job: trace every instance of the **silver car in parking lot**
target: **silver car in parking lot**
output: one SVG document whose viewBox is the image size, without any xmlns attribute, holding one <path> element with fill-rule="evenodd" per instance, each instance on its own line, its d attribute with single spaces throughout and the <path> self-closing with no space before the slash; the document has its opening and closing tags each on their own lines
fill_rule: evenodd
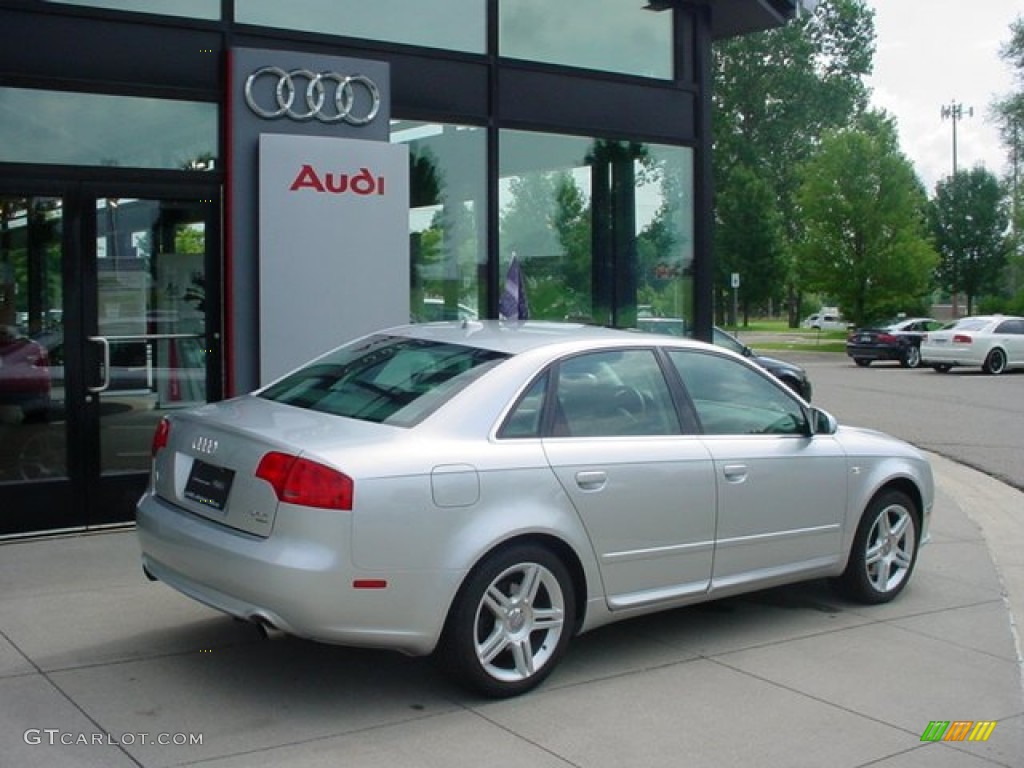
<svg viewBox="0 0 1024 768">
<path fill-rule="evenodd" d="M 574 635 L 619 619 L 801 580 L 830 576 L 849 597 L 868 603 L 888 602 L 907 585 L 927 532 L 933 500 L 932 468 L 916 448 L 877 432 L 839 426 L 827 412 L 813 408 L 767 372 L 726 349 L 679 338 L 566 324 L 467 321 L 412 325 L 382 331 L 337 348 L 253 394 L 168 415 L 154 434 L 151 484 L 138 506 L 137 529 L 146 574 L 228 614 L 314 640 L 432 654 L 460 681 L 489 696 L 509 696 L 531 689 L 549 675 Z"/>
</svg>

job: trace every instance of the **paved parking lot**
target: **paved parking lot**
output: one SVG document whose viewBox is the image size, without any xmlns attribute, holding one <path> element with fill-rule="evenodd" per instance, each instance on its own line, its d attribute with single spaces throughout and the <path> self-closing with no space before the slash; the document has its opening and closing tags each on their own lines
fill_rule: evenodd
<svg viewBox="0 0 1024 768">
<path fill-rule="evenodd" d="M 0 766 L 206 767 L 316 766 L 575 766 L 583 768 L 634 766 L 879 766 L 883 768 L 1019 766 L 1024 752 L 1024 702 L 1019 635 L 1024 614 L 1024 494 L 985 475 L 936 454 L 937 500 L 930 544 L 923 550 L 913 582 L 895 603 L 875 608 L 845 603 L 819 581 L 624 622 L 579 638 L 549 681 L 534 693 L 509 701 L 484 701 L 453 687 L 428 659 L 326 646 L 285 637 L 263 640 L 253 627 L 230 620 L 142 577 L 132 530 L 0 544 Z M 1019 386 L 1024 376 L 957 380 L 927 372 L 857 369 L 834 357 L 809 355 L 805 362 L 816 384 L 816 402 L 849 420 L 899 433 L 922 418 L 914 376 L 935 377 L 949 396 L 989 410 L 999 399 L 957 395 L 981 387 Z M 921 741 L 931 722 L 995 722 L 987 741 Z M 973 425 L 960 425 L 961 443 L 970 446 Z"/>
<path fill-rule="evenodd" d="M 547 684 L 531 694 L 509 701 L 483 701 L 452 687 L 429 660 L 327 646 L 283 637 L 263 641 L 253 628 L 219 615 L 141 576 L 133 531 L 7 543 L 0 553 L 0 764 L 17 768 L 75 766 L 202 766 L 206 768 L 352 766 L 587 766 L 856 766 L 909 767 L 1019 766 L 1024 749 L 1024 708 L 1018 651 L 1011 622 L 1012 589 L 1020 590 L 1020 526 L 992 530 L 973 519 L 972 504 L 1007 521 L 1020 492 L 937 457 L 938 497 L 932 543 L 923 550 L 914 582 L 895 603 L 874 608 L 844 603 L 820 581 L 630 621 L 580 637 Z M 922 742 L 931 721 L 989 721 L 997 723 L 985 742 Z M 989 538 L 1014 535 L 1016 563 L 994 563 Z"/>
</svg>

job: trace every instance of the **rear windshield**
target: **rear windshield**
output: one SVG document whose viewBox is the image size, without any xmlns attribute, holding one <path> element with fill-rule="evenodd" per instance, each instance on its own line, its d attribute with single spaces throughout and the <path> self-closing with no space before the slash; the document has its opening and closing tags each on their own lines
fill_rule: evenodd
<svg viewBox="0 0 1024 768">
<path fill-rule="evenodd" d="M 455 394 L 486 371 L 509 356 L 503 353 L 455 344 L 393 336 L 377 335 L 339 349 L 294 372 L 260 392 L 259 396 L 276 402 L 356 419 L 399 426 L 411 426 L 429 415 Z"/>
</svg>

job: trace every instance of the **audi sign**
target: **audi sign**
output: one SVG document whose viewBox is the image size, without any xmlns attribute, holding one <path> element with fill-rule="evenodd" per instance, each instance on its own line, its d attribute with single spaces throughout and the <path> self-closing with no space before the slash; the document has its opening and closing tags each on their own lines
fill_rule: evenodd
<svg viewBox="0 0 1024 768">
<path fill-rule="evenodd" d="M 318 72 L 300 68 L 289 71 L 275 66 L 265 66 L 255 71 L 246 78 L 244 89 L 245 102 L 253 113 L 264 119 L 275 119 L 283 116 L 298 121 L 317 120 L 324 123 L 344 122 L 355 126 L 368 124 L 377 116 L 381 103 L 380 91 L 374 81 L 363 75 L 344 75 L 333 72 Z M 261 103 L 257 83 L 262 79 L 267 79 L 273 87 L 273 99 L 267 98 L 267 103 Z M 357 91 L 361 91 L 367 98 L 357 98 Z M 296 97 L 301 93 L 305 98 L 297 103 Z"/>
</svg>

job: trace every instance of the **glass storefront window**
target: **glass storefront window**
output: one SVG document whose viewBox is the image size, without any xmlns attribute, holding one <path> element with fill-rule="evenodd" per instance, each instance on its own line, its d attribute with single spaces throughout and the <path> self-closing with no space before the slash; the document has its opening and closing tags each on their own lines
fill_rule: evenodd
<svg viewBox="0 0 1024 768">
<path fill-rule="evenodd" d="M 500 266 L 504 276 L 516 257 L 531 319 L 573 320 L 683 334 L 692 326 L 693 196 L 692 149 L 516 131 L 503 131 L 500 136 L 499 165 Z"/>
<path fill-rule="evenodd" d="M 63 477 L 67 472 L 66 454 L 63 341 L 63 296 L 61 287 L 63 214 L 60 199 L 0 196 L 0 483 Z"/>
<path fill-rule="evenodd" d="M 548 0 L 499 0 L 499 54 L 505 57 L 662 79 L 673 78 L 673 13 L 671 9 L 655 10 L 642 0 L 630 3 L 619 0 L 563 0 L 553 3 Z"/>
<path fill-rule="evenodd" d="M 280 29 L 290 29 L 474 53 L 483 53 L 486 49 L 486 3 L 481 0 L 421 0 L 413 6 L 406 0 L 375 0 L 371 2 L 359 2 L 355 0 L 295 0 L 289 3 L 278 0 L 235 0 L 235 21 Z"/>
<path fill-rule="evenodd" d="M 142 12 L 191 18 L 216 20 L 220 18 L 221 0 L 174 0 L 170 2 L 166 0 L 50 0 L 59 4 L 95 7 L 116 10 Z"/>
<path fill-rule="evenodd" d="M 411 312 L 413 320 L 472 319 L 486 316 L 486 131 L 482 128 L 395 120 L 391 127 L 391 141 L 408 146 L 410 169 L 410 270 Z"/>
<path fill-rule="evenodd" d="M 0 162 L 59 164 L 144 168 L 212 170 L 218 161 L 218 106 L 212 103 L 0 87 Z"/>
</svg>

